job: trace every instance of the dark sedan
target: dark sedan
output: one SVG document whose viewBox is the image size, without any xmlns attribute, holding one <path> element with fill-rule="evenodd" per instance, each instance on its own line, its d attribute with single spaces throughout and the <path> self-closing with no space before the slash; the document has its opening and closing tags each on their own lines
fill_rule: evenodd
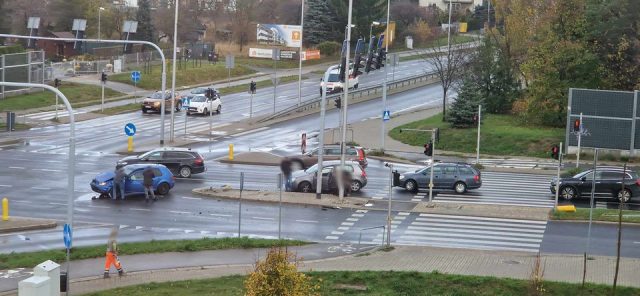
<svg viewBox="0 0 640 296">
<path fill-rule="evenodd" d="M 613 167 L 596 168 L 594 197 L 605 198 L 616 198 L 621 201 L 626 202 L 640 194 L 640 181 L 636 172 L 629 170 L 624 171 L 623 168 Z M 583 197 L 589 197 L 591 193 L 593 184 L 593 170 L 590 169 L 568 178 L 561 178 L 560 183 L 559 196 L 566 200 Z M 556 178 L 552 178 L 550 185 L 551 194 L 555 194 L 556 184 Z M 624 189 L 622 188 L 623 176 L 624 178 Z"/>
<path fill-rule="evenodd" d="M 452 189 L 459 194 L 465 193 L 469 189 L 476 189 L 480 188 L 482 184 L 480 171 L 468 164 L 464 163 L 436 163 L 434 166 L 434 172 L 433 177 L 434 189 Z M 431 165 L 417 170 L 400 174 L 394 171 L 394 186 L 402 187 L 411 192 L 417 192 L 419 188 L 428 188 L 431 175 Z"/>
</svg>

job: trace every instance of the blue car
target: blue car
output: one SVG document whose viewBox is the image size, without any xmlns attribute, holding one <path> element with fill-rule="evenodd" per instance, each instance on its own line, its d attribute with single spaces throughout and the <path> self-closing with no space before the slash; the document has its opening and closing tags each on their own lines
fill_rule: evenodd
<svg viewBox="0 0 640 296">
<path fill-rule="evenodd" d="M 147 167 L 151 167 L 155 175 L 153 179 L 153 187 L 154 191 L 161 195 L 166 195 L 175 184 L 175 177 L 168 168 L 163 165 L 157 164 L 133 164 L 122 167 L 126 176 L 125 187 L 125 196 L 140 194 L 144 194 L 143 179 L 143 172 Z M 95 177 L 90 184 L 93 191 L 100 194 L 100 197 L 104 197 L 109 196 L 112 192 L 113 185 L 114 171 L 111 171 L 102 173 Z"/>
</svg>

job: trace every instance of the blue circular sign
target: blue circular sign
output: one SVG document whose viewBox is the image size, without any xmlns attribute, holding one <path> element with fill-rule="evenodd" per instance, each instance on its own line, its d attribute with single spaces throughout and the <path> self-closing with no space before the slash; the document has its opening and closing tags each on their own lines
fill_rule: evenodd
<svg viewBox="0 0 640 296">
<path fill-rule="evenodd" d="M 132 123 L 127 123 L 124 128 L 124 131 L 127 136 L 134 136 L 136 132 L 136 128 L 134 124 Z"/>
<path fill-rule="evenodd" d="M 134 82 L 138 82 L 141 78 L 141 73 L 138 71 L 135 71 L 131 72 L 131 80 Z"/>
</svg>

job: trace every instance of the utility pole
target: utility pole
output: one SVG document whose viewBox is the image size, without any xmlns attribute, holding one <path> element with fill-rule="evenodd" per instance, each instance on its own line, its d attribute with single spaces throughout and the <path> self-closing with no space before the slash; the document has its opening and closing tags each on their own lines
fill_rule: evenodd
<svg viewBox="0 0 640 296">
<path fill-rule="evenodd" d="M 387 86 L 388 64 L 384 68 L 384 77 L 382 89 L 382 96 L 383 112 L 387 111 Z M 385 33 L 385 39 L 386 37 L 385 46 L 385 56 L 388 52 L 388 47 L 390 40 L 389 33 L 390 11 L 390 0 L 387 0 L 387 17 Z M 384 118 L 381 122 L 381 150 L 384 155 L 385 142 L 386 135 L 385 122 Z"/>
<path fill-rule="evenodd" d="M 174 133 L 175 125 L 174 127 L 175 119 L 175 99 L 176 93 L 175 95 L 176 75 L 176 62 L 177 40 L 177 32 L 178 14 L 179 0 L 175 0 L 175 9 L 174 24 L 173 47 L 173 54 L 172 75 L 172 79 L 171 102 L 171 115 L 170 138 L 170 142 L 173 143 L 174 141 Z M 162 95 L 165 96 L 164 92 Z"/>
<path fill-rule="evenodd" d="M 325 124 L 326 102 L 326 85 L 329 78 L 331 72 L 339 67 L 334 65 L 328 68 L 325 72 L 323 80 L 322 87 L 320 118 L 320 123 L 318 155 L 318 165 L 316 187 L 316 199 L 320 199 L 322 191 L 322 178 L 323 162 L 324 146 Z"/>
<path fill-rule="evenodd" d="M 301 90 L 302 84 L 301 86 L 302 70 L 302 48 L 303 50 L 302 43 L 303 38 L 304 22 L 304 1 L 306 0 L 301 0 L 301 24 L 300 39 L 301 41 L 299 49 L 299 70 L 298 91 L 298 106 L 302 105 L 301 104 Z"/>
<path fill-rule="evenodd" d="M 479 164 L 480 144 L 480 140 L 481 134 L 480 129 L 481 131 L 481 105 L 478 105 L 478 111 L 477 130 L 477 139 L 476 158 L 476 164 Z"/>
<path fill-rule="evenodd" d="M 352 18 L 353 4 L 353 0 L 349 0 L 348 13 L 347 35 L 346 54 L 346 66 L 345 73 L 344 94 L 344 98 L 342 104 L 342 126 L 341 149 L 341 154 L 340 163 L 341 169 L 337 171 L 340 172 L 338 180 L 339 188 L 339 198 L 342 202 L 344 198 L 344 184 L 342 184 L 342 179 L 341 175 L 344 168 L 345 162 L 345 155 L 346 133 L 348 101 L 349 79 L 350 74 L 349 71 L 350 44 L 351 30 Z"/>
</svg>

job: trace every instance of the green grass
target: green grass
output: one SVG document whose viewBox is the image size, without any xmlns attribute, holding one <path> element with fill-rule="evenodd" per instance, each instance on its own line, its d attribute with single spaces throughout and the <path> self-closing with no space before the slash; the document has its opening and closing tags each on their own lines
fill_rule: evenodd
<svg viewBox="0 0 640 296">
<path fill-rule="evenodd" d="M 225 95 L 233 93 L 244 92 L 248 92 L 249 90 L 248 84 L 241 85 L 237 85 L 218 89 L 221 95 Z M 290 75 L 292 76 L 278 77 L 279 85 L 298 80 L 298 75 Z M 260 88 L 270 87 L 274 86 L 271 80 L 263 80 L 261 81 L 257 81 L 256 84 L 257 91 L 258 93 Z M 304 74 L 302 80 L 308 79 Z"/>
<path fill-rule="evenodd" d="M 550 218 L 556 220 L 589 220 L 589 215 L 590 209 L 586 208 L 577 208 L 575 212 L 566 212 L 552 211 Z M 618 222 L 618 209 L 593 209 L 593 221 L 601 221 Z M 640 223 L 640 212 L 637 211 L 623 210 L 623 217 L 622 221 L 630 223 Z"/>
<path fill-rule="evenodd" d="M 552 145 L 558 143 L 564 139 L 564 129 L 558 128 L 546 128 L 522 125 L 513 115 L 496 115 L 490 114 L 483 117 L 483 123 L 481 129 L 481 154 L 516 156 L 525 156 L 549 158 L 549 150 Z M 436 150 L 441 150 L 468 153 L 475 153 L 477 137 L 477 128 L 460 129 L 451 127 L 449 123 L 442 121 L 442 114 L 438 114 L 432 117 L 394 128 L 388 133 L 391 137 L 406 144 L 422 147 L 430 137 L 430 133 L 407 131 L 400 133 L 400 128 L 429 129 L 440 128 L 440 141 L 436 145 Z"/>
<path fill-rule="evenodd" d="M 97 114 L 112 115 L 120 114 L 129 112 L 138 111 L 142 108 L 140 103 L 131 103 L 129 104 L 123 105 L 104 109 L 104 113 L 98 110 L 93 112 Z"/>
<path fill-rule="evenodd" d="M 304 241 L 288 240 L 252 239 L 244 237 L 242 238 L 207 238 L 192 240 L 162 240 L 158 241 L 154 240 L 146 242 L 125 243 L 119 244 L 119 255 L 126 255 L 169 252 L 188 252 L 208 250 L 212 250 L 246 248 L 266 248 L 278 245 L 291 246 L 305 245 Z M 66 257 L 66 251 L 62 249 L 58 250 L 52 250 L 21 253 L 0 254 L 0 269 L 4 269 L 22 267 L 32 267 L 44 261 L 49 260 L 60 262 L 64 261 Z M 72 248 L 71 255 L 71 260 L 75 260 L 104 257 L 105 252 L 105 245 L 82 247 Z"/>
<path fill-rule="evenodd" d="M 274 64 L 273 60 L 269 59 L 258 58 L 240 57 L 235 57 L 235 63 L 246 66 L 261 68 L 273 68 Z M 326 56 L 319 59 L 305 61 L 301 62 L 303 67 L 325 63 L 329 62 L 338 61 L 338 57 Z M 283 60 L 277 61 L 276 69 L 291 69 L 299 67 L 299 60 Z"/>
<path fill-rule="evenodd" d="M 55 105 L 55 94 L 48 91 L 42 91 L 29 94 L 8 97 L 5 99 L 0 100 L 0 112 L 7 111 L 14 111 L 45 107 Z M 101 100 L 101 87 L 92 85 L 80 84 L 67 82 L 63 82 L 60 90 L 67 98 L 71 103 L 73 108 L 86 102 L 97 101 Z M 105 88 L 105 98 L 122 96 L 125 94 Z M 63 104 L 62 99 L 59 99 L 59 104 Z"/>
<path fill-rule="evenodd" d="M 17 123 L 15 125 L 15 131 L 27 130 L 28 129 L 32 127 L 29 125 Z M 5 132 L 6 130 L 6 122 L 1 122 L 0 125 L 0 132 Z M 4 117 L 3 119 L 5 119 Z"/>
<path fill-rule="evenodd" d="M 467 296 L 514 296 L 529 295 L 529 281 L 486 277 L 442 274 L 437 272 L 429 273 L 383 271 L 379 272 L 371 271 L 352 272 L 340 271 L 338 272 L 314 272 L 308 273 L 316 281 L 320 280 L 320 295 L 348 295 L 352 296 L 361 295 L 390 296 L 446 295 Z M 219 278 L 161 283 L 152 283 L 115 289 L 86 295 L 95 296 L 116 296 L 120 295 L 135 296 L 160 295 L 204 295 L 237 296 L 244 295 L 244 276 L 228 276 Z M 611 295 L 611 289 L 608 285 L 585 284 L 584 294 L 580 294 L 580 284 L 549 282 L 544 281 L 544 287 L 547 295 L 567 296 L 580 295 L 588 296 Z M 617 287 L 617 295 L 621 296 L 632 295 L 639 295 L 640 289 L 625 287 Z M 339 287 L 340 284 L 357 286 L 368 289 L 364 291 Z"/>
<path fill-rule="evenodd" d="M 225 63 L 219 63 L 213 64 L 203 63 L 201 67 L 188 67 L 185 69 L 176 69 L 176 85 L 177 87 L 194 85 L 228 79 L 228 71 L 225 67 Z M 142 77 L 137 86 L 143 89 L 150 90 L 159 90 L 161 87 L 161 65 L 152 66 L 151 74 L 142 73 Z M 237 64 L 231 71 L 231 78 L 241 76 L 255 73 L 256 72 L 244 66 Z M 109 80 L 133 85 L 130 78 L 130 72 L 110 75 Z M 167 90 L 171 85 L 171 64 L 167 64 Z"/>
</svg>

